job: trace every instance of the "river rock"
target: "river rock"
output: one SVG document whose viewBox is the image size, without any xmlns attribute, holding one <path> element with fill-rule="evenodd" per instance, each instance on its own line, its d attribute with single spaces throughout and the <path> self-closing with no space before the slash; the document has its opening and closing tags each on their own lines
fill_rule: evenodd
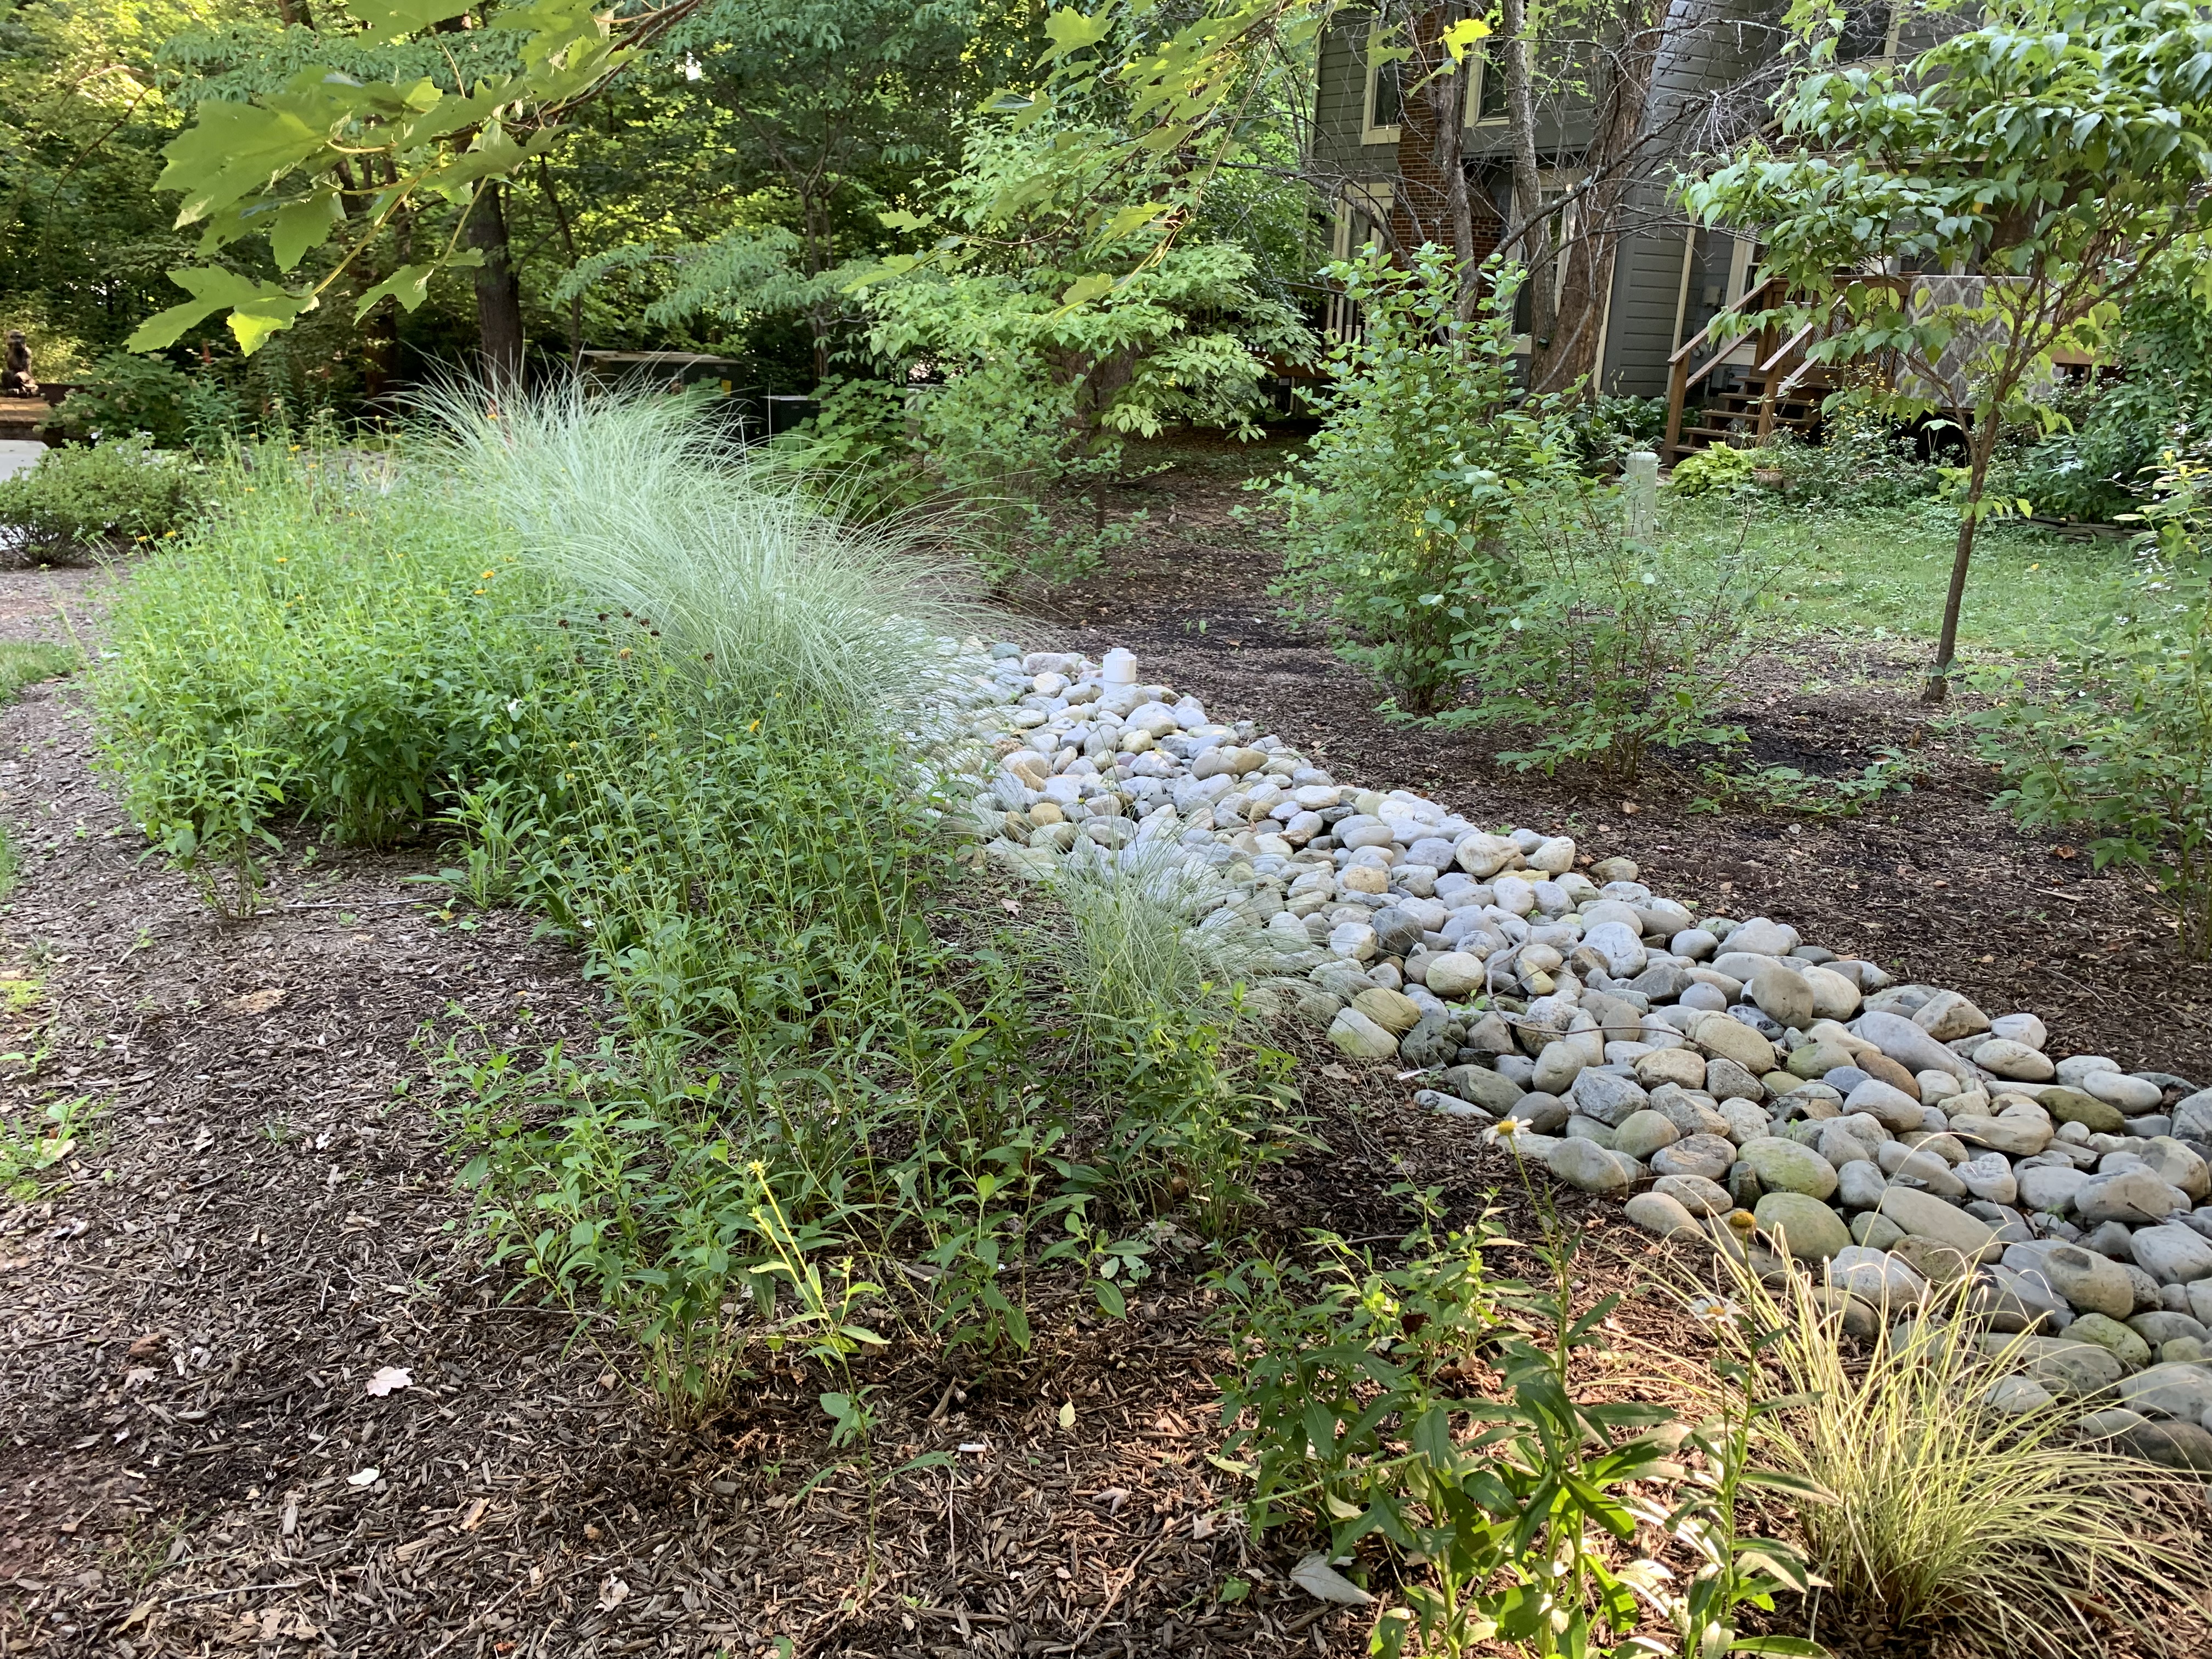
<svg viewBox="0 0 2212 1659">
<path fill-rule="evenodd" d="M 1917 1099 L 1891 1085 L 1870 1077 L 1857 1085 L 1844 1097 L 1844 1109 L 1850 1112 L 1863 1112 L 1877 1119 L 1884 1127 L 1895 1133 L 1922 1128 L 1923 1109 Z"/>
<path fill-rule="evenodd" d="M 2060 1165 L 2022 1164 L 2014 1167 L 2019 1203 L 2025 1209 L 2058 1216 L 2068 1212 L 2080 1189 L 2092 1178 L 2087 1172 Z"/>
<path fill-rule="evenodd" d="M 1654 1154 L 1682 1139 L 1681 1131 L 1668 1118 L 1656 1111 L 1645 1109 L 1632 1111 L 1615 1128 L 1613 1147 L 1642 1161 L 1650 1161 Z"/>
<path fill-rule="evenodd" d="M 2086 1182 L 2075 1196 L 2075 1209 L 2083 1224 L 2092 1226 L 2114 1220 L 2132 1226 L 2161 1222 L 2177 1208 L 2186 1207 L 2184 1196 L 2145 1168 L 2099 1176 Z"/>
<path fill-rule="evenodd" d="M 1692 1212 L 1674 1196 L 1656 1189 L 1630 1197 L 1623 1212 L 1630 1223 L 1662 1237 L 1684 1233 L 1702 1238 L 1704 1235 Z"/>
<path fill-rule="evenodd" d="M 1863 1158 L 1842 1164 L 1838 1168 L 1836 1201 L 1846 1210 L 1856 1211 L 1878 1208 L 1888 1183 L 1880 1167 L 1873 1161 Z"/>
<path fill-rule="evenodd" d="M 1399 1039 L 1356 1007 L 1346 1007 L 1337 1012 L 1326 1034 L 1328 1041 L 1349 1056 L 1362 1059 L 1389 1059 L 1396 1057 Z"/>
<path fill-rule="evenodd" d="M 1972 1063 L 2002 1078 L 2033 1082 L 2045 1081 L 2054 1074 L 2055 1067 L 2048 1057 L 2021 1043 L 1993 1038 L 1973 1049 Z"/>
<path fill-rule="evenodd" d="M 2028 1376 L 2008 1376 L 1995 1379 L 1981 1395 L 1984 1405 L 2007 1415 L 2025 1416 L 2050 1409 L 2057 1403 L 2054 1395 L 2041 1384 Z"/>
<path fill-rule="evenodd" d="M 1773 1046 L 1767 1039 L 1727 1013 L 1706 1013 L 1699 1015 L 1686 1035 L 1715 1058 L 1728 1060 L 1755 1078 L 1777 1069 Z"/>
<path fill-rule="evenodd" d="M 2212 1368 L 2186 1363 L 2154 1364 L 2120 1382 L 2116 1391 L 2122 1404 L 2150 1417 L 2203 1422 L 2212 1412 Z"/>
<path fill-rule="evenodd" d="M 1750 1140 L 1740 1149 L 1740 1160 L 1752 1166 L 1765 1190 L 1789 1192 L 1826 1200 L 1837 1188 L 1837 1174 L 1833 1166 L 1811 1149 L 1794 1141 L 1772 1135 Z"/>
<path fill-rule="evenodd" d="M 1419 1006 L 1401 992 L 1376 986 L 1354 995 L 1351 1006 L 1385 1030 L 1401 1036 L 1413 1030 L 1423 1017 Z"/>
<path fill-rule="evenodd" d="M 2203 1157 L 2172 1137 L 2163 1135 L 2151 1138 L 2138 1153 L 2148 1168 L 2170 1185 L 2180 1190 L 2194 1203 L 2203 1204 L 2212 1186 L 2212 1165 Z"/>
<path fill-rule="evenodd" d="M 1434 994 L 1447 1001 L 1456 1001 L 1480 992 L 1485 984 L 1484 960 L 1467 952 L 1449 950 L 1428 957 L 1424 981 Z"/>
<path fill-rule="evenodd" d="M 1883 1251 L 1853 1243 L 1837 1253 L 1827 1268 L 1829 1281 L 1878 1306 L 1914 1301 L 1926 1291 L 1925 1282 L 1903 1260 Z"/>
<path fill-rule="evenodd" d="M 2113 1387 L 2125 1373 L 2120 1361 L 2107 1350 L 2096 1345 L 2059 1338 L 2014 1337 L 1993 1334 L 1983 1338 L 1984 1348 L 1992 1357 L 2008 1352 L 2027 1374 L 2064 1397 L 2094 1397 Z"/>
<path fill-rule="evenodd" d="M 2092 1073 L 2080 1081 L 2081 1090 L 2132 1115 L 2154 1111 L 2162 1102 L 2163 1091 L 2158 1085 L 2148 1079 L 2113 1070 Z"/>
<path fill-rule="evenodd" d="M 1812 989 L 1801 975 L 1779 963 L 1769 962 L 1754 968 L 1748 980 L 1749 996 L 1760 1010 L 1784 1027 L 1802 1028 L 1811 1024 L 1814 1017 L 1814 1001 Z"/>
<path fill-rule="evenodd" d="M 2066 1334 L 2073 1340 L 2094 1343 L 2112 1353 L 2128 1371 L 2134 1372 L 2151 1364 L 2150 1347 L 2137 1333 L 2101 1312 L 2082 1315 L 2069 1326 Z"/>
<path fill-rule="evenodd" d="M 2142 1227 L 2134 1231 L 2130 1242 L 2135 1261 L 2161 1285 L 2185 1284 L 2212 1278 L 2212 1243 L 2191 1229 L 2179 1224 L 2168 1224 Z"/>
<path fill-rule="evenodd" d="M 1674 1199 L 1693 1216 L 1715 1217 L 1724 1216 L 1733 1209 L 1733 1203 L 1726 1189 L 1715 1180 L 1698 1176 L 1662 1172 L 1652 1190 Z M 1653 1169 L 1659 1170 L 1659 1161 L 1654 1158 Z"/>
<path fill-rule="evenodd" d="M 1735 1146 L 1722 1137 L 1702 1133 L 1685 1137 L 1654 1152 L 1650 1160 L 1653 1169 L 1663 1176 L 1696 1177 L 1717 1182 L 1737 1160 Z"/>
<path fill-rule="evenodd" d="M 2134 1311 L 2135 1294 L 2131 1280 L 2118 1263 L 2101 1255 L 2077 1245 L 2061 1243 L 2043 1251 L 2040 1270 L 2055 1291 L 2082 1313 L 2100 1313 L 2116 1319 L 2125 1319 Z"/>
<path fill-rule="evenodd" d="M 1694 1050 L 1686 1046 L 1659 1048 L 1637 1058 L 1633 1067 L 1638 1081 L 1646 1088 L 1655 1090 L 1670 1082 L 1684 1089 L 1703 1090 L 1706 1080 L 1707 1061 Z"/>
<path fill-rule="evenodd" d="M 2014 1205 L 2018 1197 L 2018 1182 L 2013 1165 L 2000 1153 L 1990 1152 L 1957 1165 L 1953 1173 L 1970 1194 L 1978 1199 L 2004 1206 Z"/>
<path fill-rule="evenodd" d="M 2124 1131 L 2124 1116 L 2118 1107 L 2075 1089 L 2052 1085 L 2039 1091 L 2039 1103 L 2056 1123 L 2080 1122 L 2093 1133 L 2118 1134 Z"/>
<path fill-rule="evenodd" d="M 1628 1186 L 1630 1179 L 1626 1168 L 1607 1149 L 1591 1140 L 1572 1138 L 1559 1140 L 1548 1152 L 1546 1164 L 1553 1176 L 1570 1185 L 1593 1193 L 1618 1192 Z"/>
<path fill-rule="evenodd" d="M 1911 1020 L 1937 1042 L 1947 1042 L 1990 1030 L 1990 1018 L 1966 998 L 1955 991 L 1939 991 L 1912 1013 Z"/>
<path fill-rule="evenodd" d="M 2175 1420 L 2154 1419 L 2119 1430 L 2103 1443 L 2112 1450 L 2125 1453 L 2163 1468 L 2199 1474 L 2212 1474 L 2212 1432 L 2197 1424 Z"/>
<path fill-rule="evenodd" d="M 1969 1083 L 1976 1080 L 1972 1066 L 1904 1016 L 1888 1012 L 1870 1012 L 1862 1015 L 1854 1028 L 1856 1034 L 1911 1073 L 1929 1070 L 1944 1071 Z"/>
<path fill-rule="evenodd" d="M 1576 1109 L 1602 1123 L 1616 1126 L 1649 1104 L 1646 1092 L 1631 1079 L 1609 1072 L 1586 1068 L 1576 1077 L 1570 1097 Z"/>
<path fill-rule="evenodd" d="M 1996 1238 L 1995 1228 L 1929 1193 L 1893 1185 L 1884 1194 L 1878 1211 L 1903 1228 L 1908 1235 L 1929 1238 L 1972 1256 L 1978 1255 Z"/>
<path fill-rule="evenodd" d="M 1547 1042 L 1538 1054 L 1531 1080 L 1531 1088 L 1538 1091 L 1565 1097 L 1586 1064 L 1586 1056 L 1579 1044 L 1562 1040 Z"/>
<path fill-rule="evenodd" d="M 1732 951 L 1781 957 L 1788 956 L 1802 941 L 1796 929 L 1764 917 L 1754 917 L 1743 921 L 1729 932 L 1725 941 Z"/>
<path fill-rule="evenodd" d="M 1753 1212 L 1759 1226 L 1771 1236 L 1785 1240 L 1789 1255 L 1802 1260 L 1826 1260 L 1850 1247 L 1849 1231 L 1834 1212 L 1819 1200 L 1796 1191 L 1770 1191 L 1759 1200 Z"/>
</svg>

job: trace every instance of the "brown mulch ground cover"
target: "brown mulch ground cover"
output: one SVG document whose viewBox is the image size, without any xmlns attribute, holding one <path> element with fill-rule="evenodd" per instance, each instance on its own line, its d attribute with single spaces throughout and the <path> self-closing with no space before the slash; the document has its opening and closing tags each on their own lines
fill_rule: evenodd
<svg viewBox="0 0 2212 1659">
<path fill-rule="evenodd" d="M 1372 682 L 1336 657 L 1319 634 L 1286 623 L 1269 592 L 1281 555 L 1233 514 L 1255 502 L 1237 486 L 1243 475 L 1280 462 L 1279 445 L 1249 454 L 1228 441 L 1192 447 L 1185 462 L 1122 492 L 1115 505 L 1149 508 L 1151 533 L 1115 555 L 1109 570 L 1040 605 L 1060 648 L 1131 648 L 1144 681 L 1159 680 L 1279 733 L 1348 781 L 1420 790 L 1479 822 L 1514 823 L 1575 836 L 1585 854 L 1633 857 L 1653 890 L 1726 915 L 1771 915 L 1832 949 L 1876 959 L 1897 975 L 1961 989 L 1991 1012 L 2031 1010 L 2046 1020 L 2055 1053 L 2106 1053 L 2129 1067 L 2166 1070 L 2212 1085 L 2212 965 L 2180 962 L 2172 949 L 2172 927 L 2144 876 L 2119 869 L 2094 872 L 2089 859 L 1990 807 L 1994 774 L 1917 700 L 1929 653 L 1917 641 L 1832 639 L 1796 641 L 1752 664 L 1730 718 L 1748 729 L 1752 761 L 1829 777 L 1856 772 L 1893 746 L 1915 758 L 1920 775 L 1908 795 L 1887 797 L 1861 817 L 1828 820 L 1746 809 L 1696 810 L 1717 792 L 1694 769 L 1648 769 L 1632 796 L 1601 790 L 1586 776 L 1517 773 L 1497 765 L 1480 732 L 1430 732 L 1379 718 Z"/>
<path fill-rule="evenodd" d="M 219 918 L 187 879 L 149 860 L 94 760 L 81 688 L 36 686 L 0 715 L 0 805 L 24 867 L 0 921 L 8 1107 L 84 1097 L 100 1109 L 58 1183 L 26 1205 L 0 1200 L 0 1654 L 765 1655 L 1360 1653 L 1369 1621 L 1287 1586 L 1297 1540 L 1255 1546 L 1218 1512 L 1237 1483 L 1213 1466 L 1224 1344 L 1200 1251 L 1164 1270 L 1121 1324 L 1072 1304 L 1040 1310 L 1036 1352 L 994 1372 L 905 1345 L 862 1377 L 879 1389 L 877 1464 L 833 1471 L 817 1376 L 766 1369 L 738 1407 L 698 1429 L 672 1430 L 629 1389 L 634 1363 L 612 1333 L 522 1300 L 482 1264 L 425 1081 L 424 1027 L 521 1044 L 592 1030 L 594 994 L 522 917 L 441 919 L 410 878 L 435 867 L 430 847 L 380 855 L 292 847 L 251 921 Z M 2212 988 L 2165 954 L 2162 921 L 2127 883 L 2057 859 L 1982 805 L 1976 769 L 1923 732 L 1904 659 L 1832 663 L 1839 691 L 1802 695 L 1783 664 L 1750 718 L 1764 739 L 1846 757 L 1917 743 L 1931 773 L 1891 823 L 1698 816 L 1662 781 L 1625 804 L 1492 771 L 1478 746 L 1381 723 L 1359 679 L 1272 615 L 1269 560 L 1224 515 L 1236 494 L 1212 471 L 1152 479 L 1155 535 L 1040 623 L 1036 642 L 1133 646 L 1146 672 L 1268 723 L 1363 782 L 1419 787 L 1478 815 L 1571 827 L 1593 853 L 1630 852 L 1661 890 L 1794 921 L 1813 936 L 2049 1018 L 2057 1042 L 2212 1078 Z M 1392 1185 L 1442 1186 L 1459 1218 L 1502 1193 L 1509 1229 L 1531 1224 L 1510 1171 L 1462 1126 L 1415 1114 L 1391 1079 L 1310 1057 L 1300 1075 L 1322 1147 L 1268 1176 L 1264 1218 L 1282 1247 L 1314 1225 L 1386 1246 L 1405 1226 Z M 0 574 L 0 637 L 57 637 L 95 618 L 98 580 L 76 573 Z M 1593 1243 L 1584 1295 L 1629 1284 L 1647 1246 L 1601 1206 L 1574 1200 L 1566 1218 Z M 1664 1307 L 1645 1301 L 1616 1316 L 1626 1365 L 1690 1344 Z M 951 1453 L 951 1467 L 896 1472 L 923 1451 Z M 383 1367 L 405 1368 L 409 1386 L 371 1395 Z"/>
</svg>

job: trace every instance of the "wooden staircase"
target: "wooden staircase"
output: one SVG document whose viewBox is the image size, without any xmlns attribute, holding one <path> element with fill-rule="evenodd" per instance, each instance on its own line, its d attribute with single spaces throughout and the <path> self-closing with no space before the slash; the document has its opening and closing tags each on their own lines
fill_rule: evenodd
<svg viewBox="0 0 2212 1659">
<path fill-rule="evenodd" d="M 1825 319 L 1807 322 L 1785 337 L 1772 320 L 1747 331 L 1748 319 L 1780 309 L 1789 297 L 1782 278 L 1771 277 L 1749 289 L 1670 356 L 1668 423 L 1662 459 L 1667 466 L 1698 450 L 1723 441 L 1743 448 L 1761 444 L 1779 428 L 1809 437 L 1818 429 L 1824 398 L 1844 386 L 1864 377 L 1862 365 L 1815 361 L 1808 352 L 1831 331 Z M 1691 395 L 1702 388 L 1705 393 L 1699 407 L 1690 408 Z M 1720 384 L 1720 372 L 1730 369 L 1728 385 Z"/>
</svg>

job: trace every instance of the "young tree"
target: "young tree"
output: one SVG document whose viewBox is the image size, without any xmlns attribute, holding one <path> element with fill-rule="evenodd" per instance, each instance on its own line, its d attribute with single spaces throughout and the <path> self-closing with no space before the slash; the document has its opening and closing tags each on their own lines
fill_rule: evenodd
<svg viewBox="0 0 2212 1659">
<path fill-rule="evenodd" d="M 1900 65 L 1835 66 L 1835 32 L 1824 12 L 1799 11 L 1808 27 L 1805 67 L 1776 99 L 1780 141 L 1753 143 L 1685 192 L 1694 214 L 1760 235 L 1765 270 L 1790 279 L 1793 301 L 1766 317 L 1792 333 L 1809 322 L 1832 328 L 1814 355 L 1834 362 L 1886 356 L 1904 371 L 1855 394 L 1900 416 L 1950 409 L 1966 413 L 1967 485 L 1941 633 L 1923 701 L 1942 702 L 1951 674 L 1963 597 L 2002 416 L 2048 377 L 2053 349 L 2108 320 L 2138 273 L 2163 250 L 2206 228 L 2212 178 L 2212 9 L 2190 0 L 1994 0 L 1978 27 L 1954 35 Z"/>
</svg>

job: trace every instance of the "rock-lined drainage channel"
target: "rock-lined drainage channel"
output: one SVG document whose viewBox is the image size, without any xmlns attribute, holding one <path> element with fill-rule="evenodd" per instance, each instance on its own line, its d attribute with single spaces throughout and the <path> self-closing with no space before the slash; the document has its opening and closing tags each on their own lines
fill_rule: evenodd
<svg viewBox="0 0 2212 1659">
<path fill-rule="evenodd" d="M 1346 785 L 1250 721 L 1216 720 L 1197 699 L 1137 681 L 1134 659 L 1118 650 L 1098 660 L 998 644 L 956 686 L 970 728 L 929 735 L 992 742 L 997 757 L 974 804 L 994 856 L 1033 877 L 1050 877 L 1073 852 L 1181 860 L 1200 927 L 1233 933 L 1271 990 L 1347 1054 L 1424 1072 L 1417 1103 L 1483 1124 L 1570 1186 L 1626 1196 L 1627 1218 L 1656 1234 L 1698 1233 L 1730 1249 L 1752 1231 L 1824 1274 L 1851 1334 L 1866 1338 L 1933 1291 L 1962 1292 L 1992 1352 L 2013 1344 L 2021 1370 L 1990 1391 L 1989 1405 L 2021 1413 L 2078 1401 L 2083 1432 L 2168 1466 L 2212 1473 L 2212 1091 L 2096 1055 L 2051 1056 L 2043 1021 L 2027 1012 L 1990 1015 L 1957 990 L 1897 982 L 1873 963 L 1836 954 L 1767 917 L 1700 916 L 1644 885 L 1629 859 L 1588 863 L 1569 837 L 1477 825 L 1414 793 Z"/>
</svg>

